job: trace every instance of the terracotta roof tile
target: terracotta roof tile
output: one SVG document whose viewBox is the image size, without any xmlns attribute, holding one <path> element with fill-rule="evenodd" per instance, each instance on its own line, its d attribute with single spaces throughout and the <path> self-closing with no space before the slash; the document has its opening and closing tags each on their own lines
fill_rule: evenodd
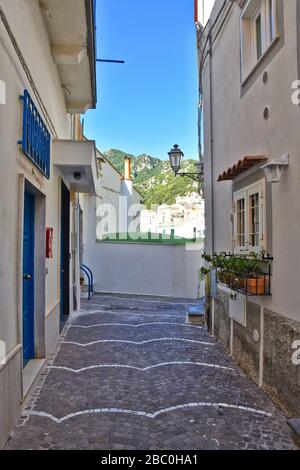
<svg viewBox="0 0 300 470">
<path fill-rule="evenodd" d="M 267 159 L 267 157 L 265 156 L 257 156 L 251 155 L 253 156 L 246 156 L 231 167 L 219 175 L 218 182 L 223 181 L 232 180 L 242 173 L 246 171 L 250 168 L 263 161 Z"/>
</svg>

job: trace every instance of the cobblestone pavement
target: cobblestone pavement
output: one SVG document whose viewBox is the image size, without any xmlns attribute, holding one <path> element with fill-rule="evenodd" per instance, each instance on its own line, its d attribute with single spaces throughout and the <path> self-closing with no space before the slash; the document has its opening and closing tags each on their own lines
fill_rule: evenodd
<svg viewBox="0 0 300 470">
<path fill-rule="evenodd" d="M 157 449 L 171 450 L 198 449 L 293 449 L 294 445 L 285 418 L 257 386 L 246 377 L 221 348 L 206 332 L 205 328 L 186 324 L 186 309 L 189 304 L 183 300 L 119 296 L 98 296 L 83 304 L 83 311 L 72 316 L 65 327 L 60 344 L 50 360 L 31 401 L 7 445 L 6 449 L 142 449 L 146 450 Z"/>
</svg>

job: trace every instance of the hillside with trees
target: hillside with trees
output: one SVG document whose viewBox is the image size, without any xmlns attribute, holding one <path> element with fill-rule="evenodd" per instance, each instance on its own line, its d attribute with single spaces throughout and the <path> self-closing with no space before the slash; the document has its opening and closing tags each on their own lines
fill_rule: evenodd
<svg viewBox="0 0 300 470">
<path fill-rule="evenodd" d="M 131 167 L 134 186 L 143 194 L 146 207 L 150 208 L 154 204 L 174 204 L 177 196 L 188 196 L 198 192 L 198 183 L 187 177 L 175 177 L 174 173 L 171 168 L 168 160 L 164 160 L 145 154 L 137 156 L 129 154 L 117 149 L 110 149 L 103 154 L 121 173 L 124 173 L 124 160 L 125 156 L 130 156 L 132 160 L 132 165 Z M 195 171 L 194 165 L 196 161 L 191 159 L 187 159 L 182 161 L 182 171 L 187 171 L 191 172 Z"/>
</svg>

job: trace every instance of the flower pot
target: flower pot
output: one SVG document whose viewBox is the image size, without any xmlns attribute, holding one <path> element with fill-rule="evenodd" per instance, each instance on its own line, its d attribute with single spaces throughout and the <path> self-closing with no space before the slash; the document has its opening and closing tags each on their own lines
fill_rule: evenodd
<svg viewBox="0 0 300 470">
<path fill-rule="evenodd" d="M 242 289 L 243 291 L 245 283 L 245 279 L 243 277 L 233 276 L 232 277 L 232 282 L 231 280 L 232 286 L 232 288 L 238 290 Z"/>
<path fill-rule="evenodd" d="M 266 293 L 267 287 L 267 283 L 264 276 L 256 276 L 258 277 L 250 278 L 246 278 L 245 281 L 245 287 L 246 293 L 248 293 L 254 295 L 263 295 Z"/>
</svg>

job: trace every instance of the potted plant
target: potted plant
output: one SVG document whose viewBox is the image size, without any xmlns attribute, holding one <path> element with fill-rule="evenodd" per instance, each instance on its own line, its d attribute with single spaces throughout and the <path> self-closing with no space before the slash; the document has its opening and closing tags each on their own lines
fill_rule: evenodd
<svg viewBox="0 0 300 470">
<path fill-rule="evenodd" d="M 228 255 L 222 252 L 220 253 L 216 253 L 212 256 L 204 254 L 203 258 L 209 266 L 201 269 L 202 274 L 208 275 L 212 269 L 217 271 L 219 281 L 224 284 L 235 290 L 241 290 L 247 294 L 258 295 L 263 295 L 266 291 L 266 279 L 260 266 L 261 261 L 264 259 L 264 252 L 259 253 L 253 252 L 236 255 Z"/>
<path fill-rule="evenodd" d="M 246 293 L 249 293 L 253 295 L 263 295 L 266 290 L 266 284 L 265 277 L 258 263 L 262 260 L 261 253 L 257 253 L 251 252 L 249 256 L 245 257 L 245 287 Z"/>
<path fill-rule="evenodd" d="M 207 275 L 213 270 L 217 271 L 218 279 L 221 283 L 229 285 L 231 282 L 232 271 L 230 265 L 231 260 L 227 257 L 225 253 L 221 252 L 222 253 L 215 253 L 212 257 L 211 255 L 203 254 L 202 257 L 207 263 L 208 267 L 202 267 L 200 272 L 204 275 Z"/>
</svg>

